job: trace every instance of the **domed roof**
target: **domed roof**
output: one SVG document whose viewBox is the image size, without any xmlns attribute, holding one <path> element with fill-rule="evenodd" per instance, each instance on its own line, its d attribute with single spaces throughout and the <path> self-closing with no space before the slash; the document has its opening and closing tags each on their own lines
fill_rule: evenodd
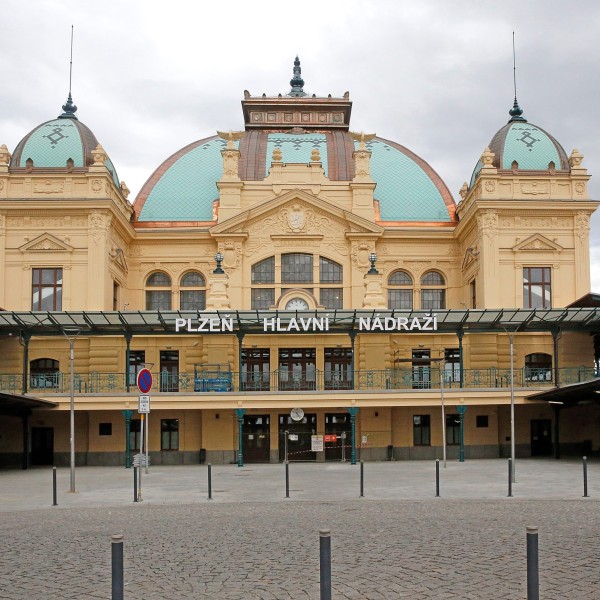
<svg viewBox="0 0 600 600">
<path fill-rule="evenodd" d="M 216 183 L 223 175 L 221 151 L 226 146 L 226 141 L 215 136 L 192 143 L 171 156 L 155 171 L 142 188 L 134 204 L 138 222 L 176 221 L 195 222 L 210 222 L 214 220 L 213 203 L 218 200 L 219 194 Z M 444 182 L 426 162 L 399 144 L 376 137 L 365 144 L 371 152 L 371 177 L 377 183 L 374 196 L 379 203 L 379 220 L 383 222 L 455 222 L 455 203 Z M 309 163 L 313 149 L 319 150 L 326 177 L 335 181 L 348 181 L 354 178 L 355 167 L 352 155 L 356 143 L 347 131 L 305 132 L 278 132 L 259 130 L 246 132 L 236 145 L 240 151 L 239 175 L 242 180 L 263 180 L 268 173 L 273 149 L 281 149 L 283 163 Z"/>
<path fill-rule="evenodd" d="M 77 107 L 73 104 L 69 94 L 69 99 L 63 107 L 64 112 L 57 118 L 43 123 L 37 126 L 18 143 L 12 156 L 10 163 L 11 168 L 25 167 L 28 159 L 32 159 L 34 168 L 59 168 L 66 169 L 68 159 L 73 161 L 73 167 L 88 167 L 93 164 L 94 160 L 91 153 L 98 145 L 98 140 L 90 129 L 84 124 L 80 122 L 75 114 Z M 120 186 L 116 170 L 108 157 L 105 164 L 111 174 L 116 185 Z"/>
<path fill-rule="evenodd" d="M 519 171 L 547 171 L 551 168 L 549 163 L 553 163 L 553 169 L 558 171 L 569 170 L 568 158 L 563 148 L 555 138 L 543 129 L 531 123 L 522 117 L 522 112 L 515 98 L 515 103 L 509 113 L 511 117 L 508 123 L 496 133 L 489 144 L 489 148 L 495 155 L 492 165 L 499 169 L 511 170 L 515 161 Z M 483 165 L 480 160 L 474 169 L 470 185 L 474 183 Z"/>
</svg>

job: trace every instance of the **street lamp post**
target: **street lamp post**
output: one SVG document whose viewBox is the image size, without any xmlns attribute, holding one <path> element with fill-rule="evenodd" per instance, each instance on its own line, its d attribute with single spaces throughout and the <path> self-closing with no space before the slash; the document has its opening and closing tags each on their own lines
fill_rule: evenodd
<svg viewBox="0 0 600 600">
<path fill-rule="evenodd" d="M 75 427 L 74 404 L 74 343 L 81 331 L 79 328 L 63 328 L 61 331 L 68 341 L 70 348 L 70 489 L 70 493 L 75 493 Z"/>
<path fill-rule="evenodd" d="M 501 328 L 502 327 L 509 337 L 510 345 L 510 392 L 511 398 L 510 421 L 511 431 L 510 435 L 511 441 L 511 458 L 512 472 L 511 476 L 512 482 L 516 482 L 515 432 L 515 407 L 514 384 L 514 335 L 518 326 L 513 332 L 506 329 L 505 325 L 515 325 L 512 323 L 508 324 L 500 323 Z"/>
</svg>

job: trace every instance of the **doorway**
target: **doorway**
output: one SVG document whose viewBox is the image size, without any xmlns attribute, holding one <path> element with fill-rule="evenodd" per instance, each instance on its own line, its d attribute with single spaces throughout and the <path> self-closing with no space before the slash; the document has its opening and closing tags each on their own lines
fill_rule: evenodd
<svg viewBox="0 0 600 600">
<path fill-rule="evenodd" d="M 351 422 L 349 413 L 325 413 L 325 435 L 330 437 L 331 441 L 326 441 L 324 445 L 325 447 L 325 460 L 337 461 L 348 460 L 351 455 Z M 335 441 L 331 438 L 335 435 Z"/>
<path fill-rule="evenodd" d="M 179 387 L 178 367 L 179 363 L 179 351 L 173 350 L 164 350 L 160 352 L 160 392 L 179 392 Z"/>
<path fill-rule="evenodd" d="M 531 420 L 531 456 L 547 456 L 552 454 L 551 419 L 539 419 L 537 420 Z"/>
<path fill-rule="evenodd" d="M 289 414 L 279 414 L 279 459 L 282 463 L 285 459 L 285 432 L 288 431 L 288 461 L 316 461 L 316 452 L 312 452 L 312 441 L 311 436 L 316 434 L 316 413 L 307 414 L 299 421 L 294 421 Z"/>
<path fill-rule="evenodd" d="M 244 461 L 250 463 L 266 463 L 270 462 L 270 415 L 244 415 L 242 446 Z"/>
<path fill-rule="evenodd" d="M 54 451 L 54 428 L 50 427 L 31 427 L 31 465 L 53 465 L 54 459 L 53 455 Z"/>
<path fill-rule="evenodd" d="M 302 348 L 298 349 L 279 349 L 279 390 L 312 390 L 316 389 L 316 350 L 313 348 Z"/>
</svg>

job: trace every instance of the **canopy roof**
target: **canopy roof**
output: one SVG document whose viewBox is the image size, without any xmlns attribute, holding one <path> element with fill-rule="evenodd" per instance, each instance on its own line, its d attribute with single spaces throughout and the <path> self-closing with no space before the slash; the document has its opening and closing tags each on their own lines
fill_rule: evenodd
<svg viewBox="0 0 600 600">
<path fill-rule="evenodd" d="M 58 404 L 53 402 L 19 394 L 13 394 L 5 392 L 0 392 L 0 415 L 20 415 L 31 409 L 42 408 L 46 408 L 47 409 L 56 407 Z"/>
<path fill-rule="evenodd" d="M 419 329 L 397 331 L 374 329 L 367 331 L 359 327 L 361 319 L 380 319 L 405 317 L 410 321 L 415 317 L 421 319 L 432 316 L 431 311 L 419 310 L 336 310 L 282 311 L 278 310 L 250 311 L 225 310 L 217 311 L 108 311 L 20 312 L 0 311 L 0 335 L 52 336 L 79 333 L 86 336 L 129 335 L 157 335 L 174 333 L 176 319 L 191 319 L 192 324 L 196 327 L 199 319 L 232 319 L 233 331 L 202 331 L 202 335 L 243 334 L 264 333 L 264 320 L 279 319 L 282 325 L 288 324 L 291 319 L 328 319 L 328 329 L 321 334 L 359 333 L 363 334 L 376 333 L 422 333 Z M 440 310 L 433 313 L 437 322 L 437 331 L 441 333 L 498 332 L 521 332 L 586 331 L 592 333 L 600 332 L 600 307 L 582 307 L 565 309 L 494 309 L 472 310 Z M 181 330 L 184 335 L 189 332 Z"/>
</svg>

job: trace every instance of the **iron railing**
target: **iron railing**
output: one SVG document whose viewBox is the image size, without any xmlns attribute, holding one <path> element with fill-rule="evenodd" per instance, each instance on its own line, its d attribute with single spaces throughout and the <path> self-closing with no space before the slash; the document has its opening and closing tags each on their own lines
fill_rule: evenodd
<svg viewBox="0 0 600 600">
<path fill-rule="evenodd" d="M 212 376 L 191 372 L 159 373 L 154 376 L 153 392 L 179 393 L 312 391 L 441 389 L 440 369 L 433 367 L 416 367 L 412 369 L 359 370 L 342 376 L 328 372 L 314 370 L 309 373 L 294 374 L 287 371 L 276 371 L 250 374 L 224 371 Z M 136 391 L 135 375 L 121 373 L 90 372 L 83 374 L 75 373 L 72 385 L 76 394 L 120 393 Z M 488 388 L 494 389 L 511 387 L 510 369 L 492 367 L 483 369 L 464 369 L 462 387 L 467 389 Z M 62 372 L 29 374 L 28 391 L 33 394 L 47 395 L 52 393 L 63 394 L 69 393 L 71 388 L 70 374 Z M 554 370 L 544 369 L 514 368 L 514 386 L 518 388 L 555 386 Z M 560 385 L 589 381 L 600 376 L 592 367 L 570 367 L 559 369 Z M 23 390 L 22 375 L 0 373 L 0 391 L 18 393 Z M 459 372 L 442 370 L 444 389 L 455 389 L 461 387 Z"/>
</svg>

